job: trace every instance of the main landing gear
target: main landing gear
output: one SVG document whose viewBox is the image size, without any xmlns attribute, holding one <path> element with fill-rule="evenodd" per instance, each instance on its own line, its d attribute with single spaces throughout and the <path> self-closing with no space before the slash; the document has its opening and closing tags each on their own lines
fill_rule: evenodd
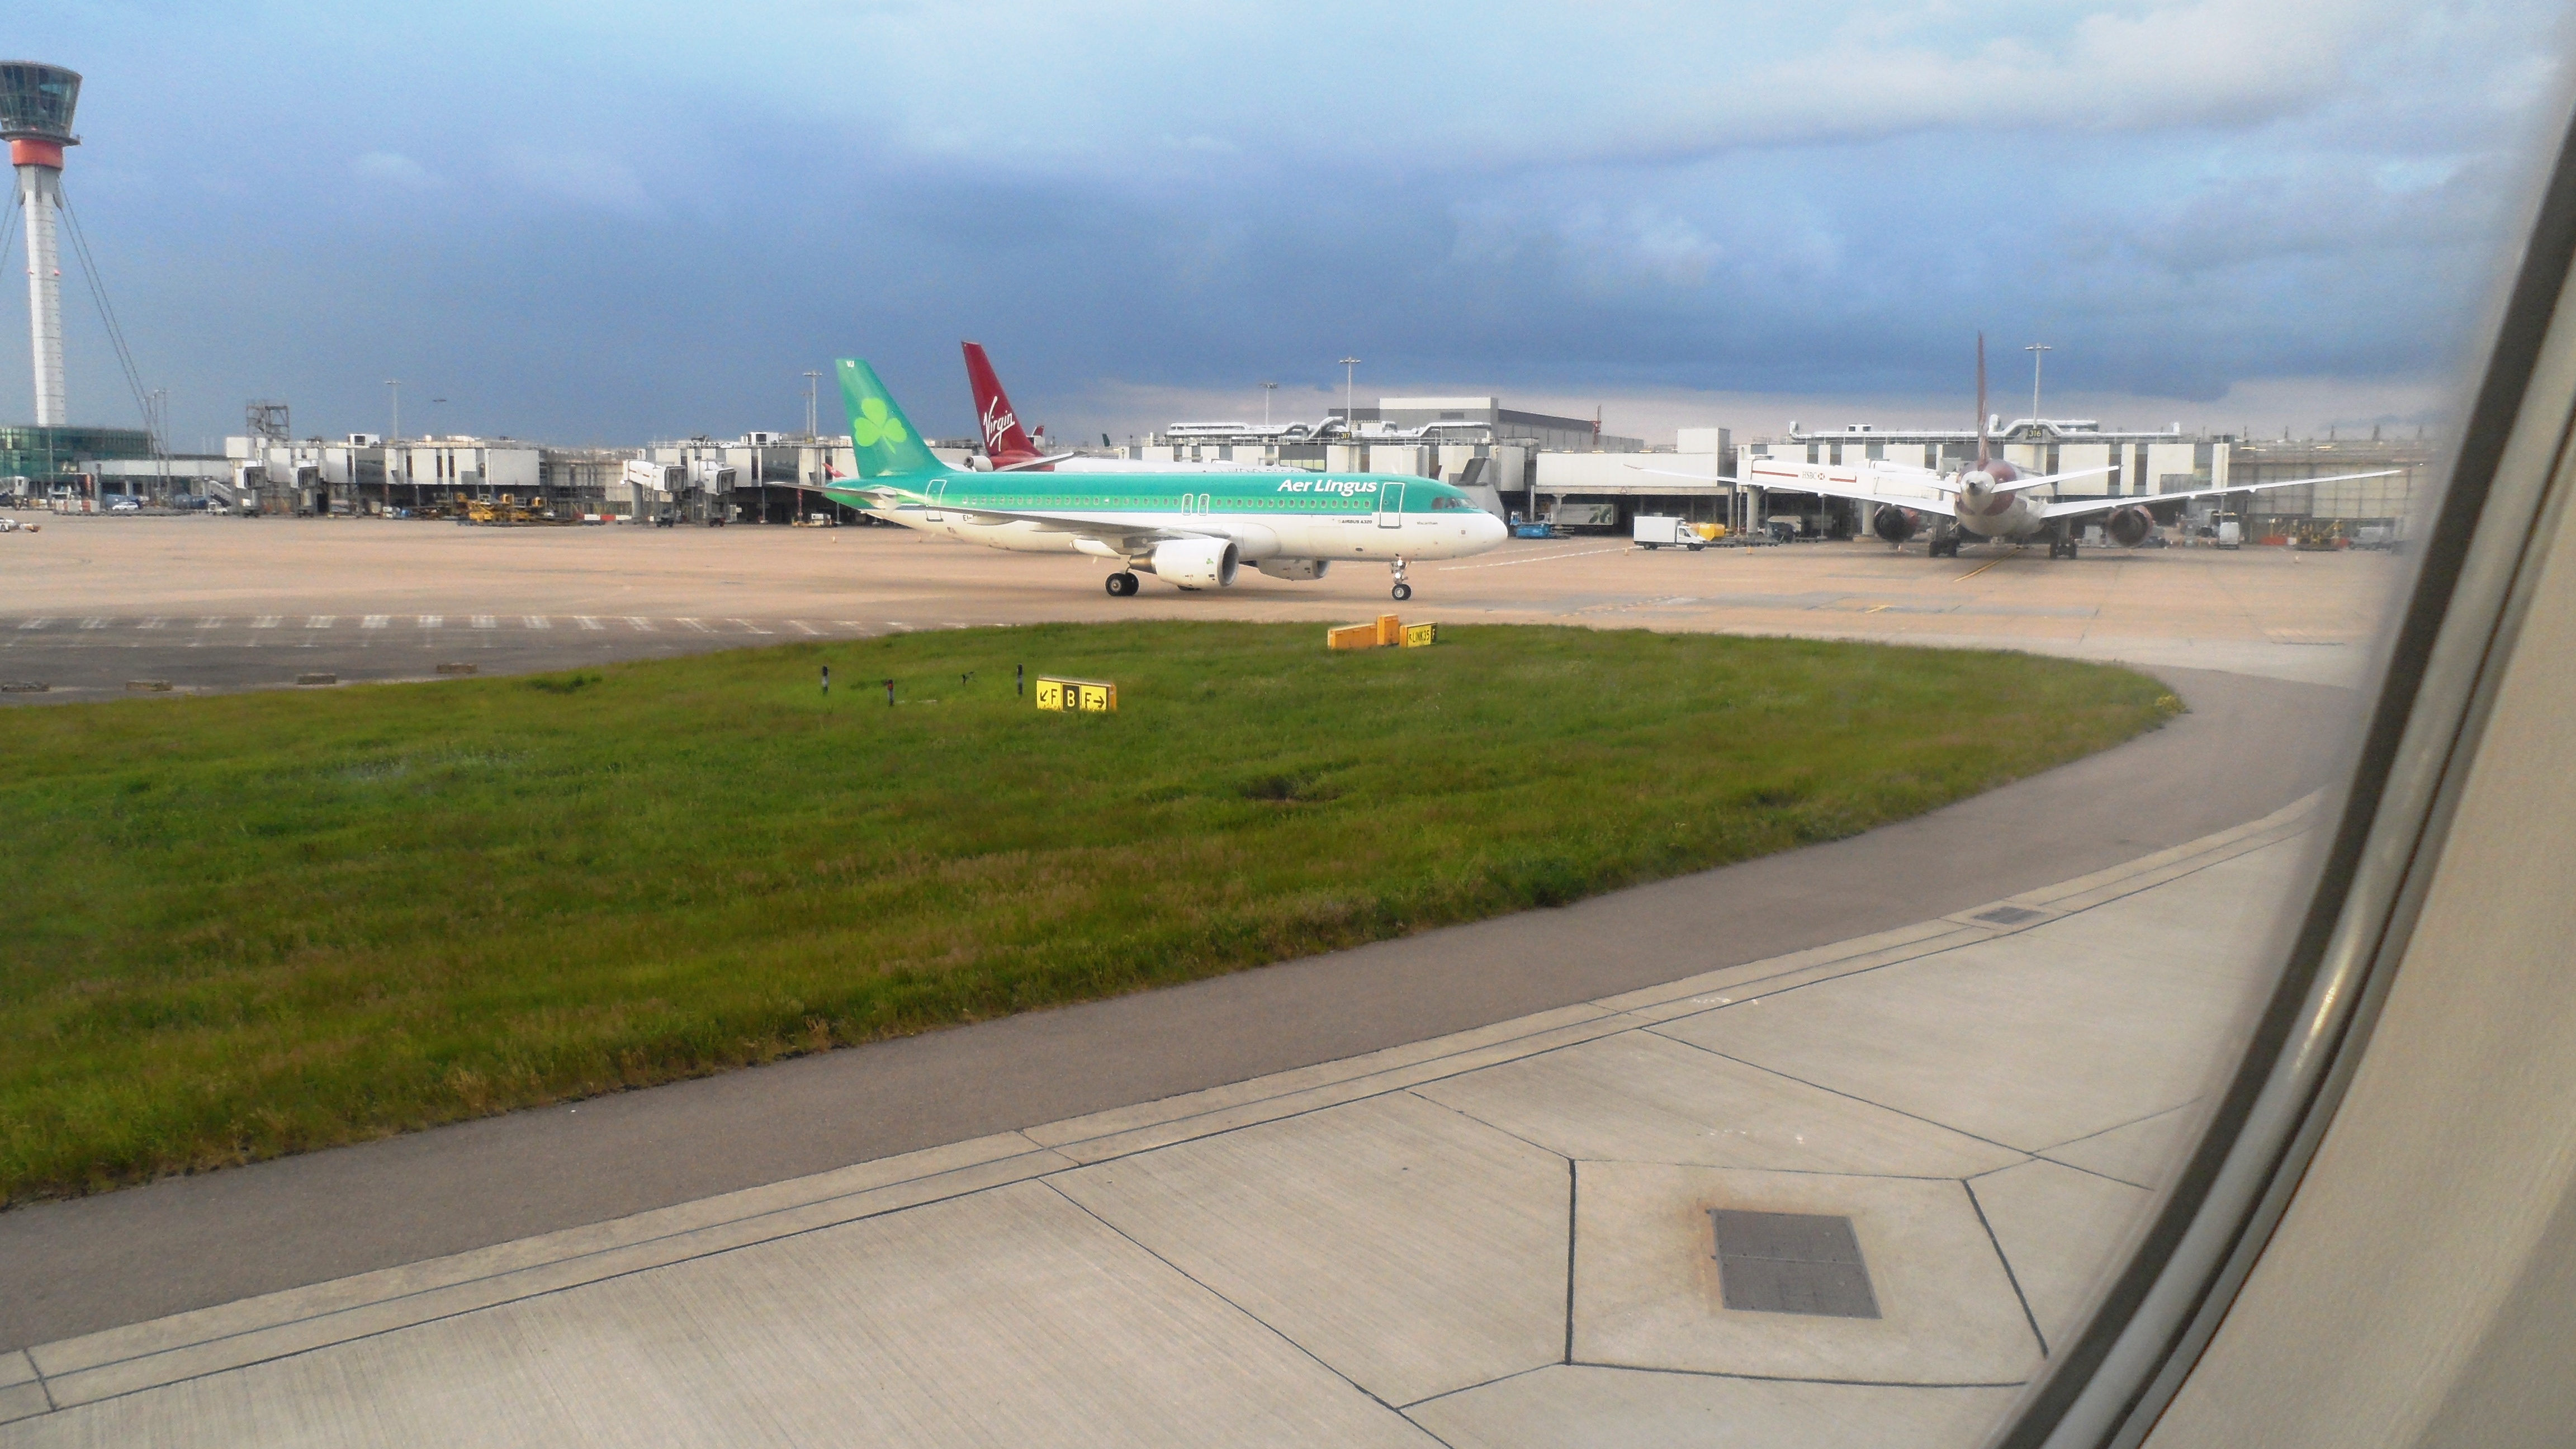
<svg viewBox="0 0 2576 1449">
<path fill-rule="evenodd" d="M 2049 558 L 2053 561 L 2060 558 L 2073 559 L 2077 557 L 2077 539 L 2070 534 L 2051 534 L 2049 541 Z"/>
<path fill-rule="evenodd" d="M 1954 559 L 1958 557 L 1961 543 L 1960 531 L 1954 528 L 1934 532 L 1927 545 L 1927 557 L 1937 559 L 1946 557 Z"/>
<path fill-rule="evenodd" d="M 1412 591 L 1405 578 L 1406 564 L 1402 558 L 1398 556 L 1391 564 L 1393 582 L 1391 592 L 1392 598 L 1398 602 L 1408 601 L 1412 595 Z"/>
<path fill-rule="evenodd" d="M 1131 571 L 1121 571 L 1108 576 L 1105 582 L 1105 587 L 1108 594 L 1114 597 L 1132 597 L 1139 591 L 1140 583 L 1138 576 Z"/>
</svg>

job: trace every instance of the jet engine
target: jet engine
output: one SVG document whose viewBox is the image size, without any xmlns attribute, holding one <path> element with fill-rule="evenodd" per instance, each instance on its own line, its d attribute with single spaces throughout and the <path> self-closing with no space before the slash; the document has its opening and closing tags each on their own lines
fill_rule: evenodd
<svg viewBox="0 0 2576 1449">
<path fill-rule="evenodd" d="M 1145 567 L 1160 577 L 1183 588 L 1218 587 L 1230 586 L 1235 579 L 1240 559 L 1238 546 L 1231 540 L 1207 539 L 1188 539 L 1163 542 L 1155 546 Z"/>
<path fill-rule="evenodd" d="M 1893 545 L 1902 545 L 1920 529 L 1921 517 L 1913 511 L 1891 505 L 1881 505 L 1876 510 L 1871 523 L 1871 530 L 1875 536 Z"/>
<path fill-rule="evenodd" d="M 2134 505 L 2115 510 L 2105 522 L 2106 535 L 2115 543 L 2125 548 L 2135 548 L 2157 534 L 2158 525 L 2148 509 Z"/>
<path fill-rule="evenodd" d="M 1264 575 L 1285 580 L 1310 581 L 1324 578 L 1329 566 L 1329 560 L 1294 558 L 1272 558 L 1259 561 L 1255 567 Z"/>
</svg>

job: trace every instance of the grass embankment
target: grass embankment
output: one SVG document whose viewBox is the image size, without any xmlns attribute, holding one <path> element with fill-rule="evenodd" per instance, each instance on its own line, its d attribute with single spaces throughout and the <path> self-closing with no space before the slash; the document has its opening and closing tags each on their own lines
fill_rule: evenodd
<svg viewBox="0 0 2576 1449">
<path fill-rule="evenodd" d="M 1219 972 L 1538 905 L 1868 829 L 2099 749 L 2161 722 L 2171 699 L 2133 672 L 2019 655 L 1565 629 L 1457 628 L 1435 649 L 1326 654 L 1316 626 L 1145 623 L 938 633 L 647 662 L 566 675 L 14 710 L 0 817 L 13 862 L 0 961 L 0 1201 L 81 1191 Z M 1016 665 L 1119 681 L 1122 714 L 1043 716 L 1012 693 Z"/>
</svg>

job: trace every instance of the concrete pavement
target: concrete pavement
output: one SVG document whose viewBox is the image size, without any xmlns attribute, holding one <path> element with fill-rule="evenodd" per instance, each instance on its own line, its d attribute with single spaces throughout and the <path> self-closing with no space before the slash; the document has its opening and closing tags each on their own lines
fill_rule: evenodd
<svg viewBox="0 0 2576 1449">
<path fill-rule="evenodd" d="M 1040 621 L 1173 617 L 1350 623 L 1389 608 L 1383 568 L 1341 566 L 1320 581 L 1293 584 L 1246 571 L 1232 589 L 1185 594 L 1151 580 L 1136 599 L 1109 599 L 1099 586 L 1106 565 L 1076 556 L 1014 555 L 889 528 L 484 528 L 385 520 L 62 517 L 38 535 L 0 535 L 0 679 L 53 684 L 48 694 L 0 694 L 0 703 L 57 702 L 122 694 L 126 679 L 165 678 L 182 690 L 280 687 L 311 671 L 355 681 L 422 677 L 450 658 L 502 673 L 813 637 Z M 1555 623 L 1995 647 L 2349 685 L 2356 682 L 2404 561 L 2377 554 L 2205 549 L 2102 550 L 2054 564 L 2035 551 L 1938 561 L 1869 541 L 1701 551 L 1637 551 L 1614 537 L 1512 543 L 1484 556 L 1415 568 L 1409 616 L 1464 622 Z"/>
<path fill-rule="evenodd" d="M 0 1359 L 0 1445 L 269 1443 L 1548 1444 L 1973 1441 L 2061 1342 L 2143 1212 L 2270 973 L 2282 900 L 2301 876 L 2312 809 L 2308 804 L 2083 876 L 1876 933 L 1382 1050 L 56 1342 Z M 1881 1312 L 1873 1319 L 1728 1309 L 1713 1261 L 1712 1208 L 1848 1217 Z"/>
</svg>

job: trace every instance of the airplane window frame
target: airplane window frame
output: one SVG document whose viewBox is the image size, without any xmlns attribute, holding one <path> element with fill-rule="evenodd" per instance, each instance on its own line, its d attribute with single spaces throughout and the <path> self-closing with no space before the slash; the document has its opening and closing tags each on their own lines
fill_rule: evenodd
<svg viewBox="0 0 2576 1449">
<path fill-rule="evenodd" d="M 2523 246 L 2492 318 L 2476 384 L 2393 632 L 2315 891 L 2304 909 L 2286 962 L 2198 1145 L 2083 1332 L 2055 1359 L 1993 1444 L 2002 1449 L 2132 1446 L 2146 1439 L 2209 1343 L 2280 1222 L 2358 1064 L 2401 960 L 2533 588 L 2535 554 L 2571 489 L 2561 476 L 2576 465 L 2576 114 L 2562 95 L 2556 113 L 2567 118 L 2526 211 Z"/>
</svg>

